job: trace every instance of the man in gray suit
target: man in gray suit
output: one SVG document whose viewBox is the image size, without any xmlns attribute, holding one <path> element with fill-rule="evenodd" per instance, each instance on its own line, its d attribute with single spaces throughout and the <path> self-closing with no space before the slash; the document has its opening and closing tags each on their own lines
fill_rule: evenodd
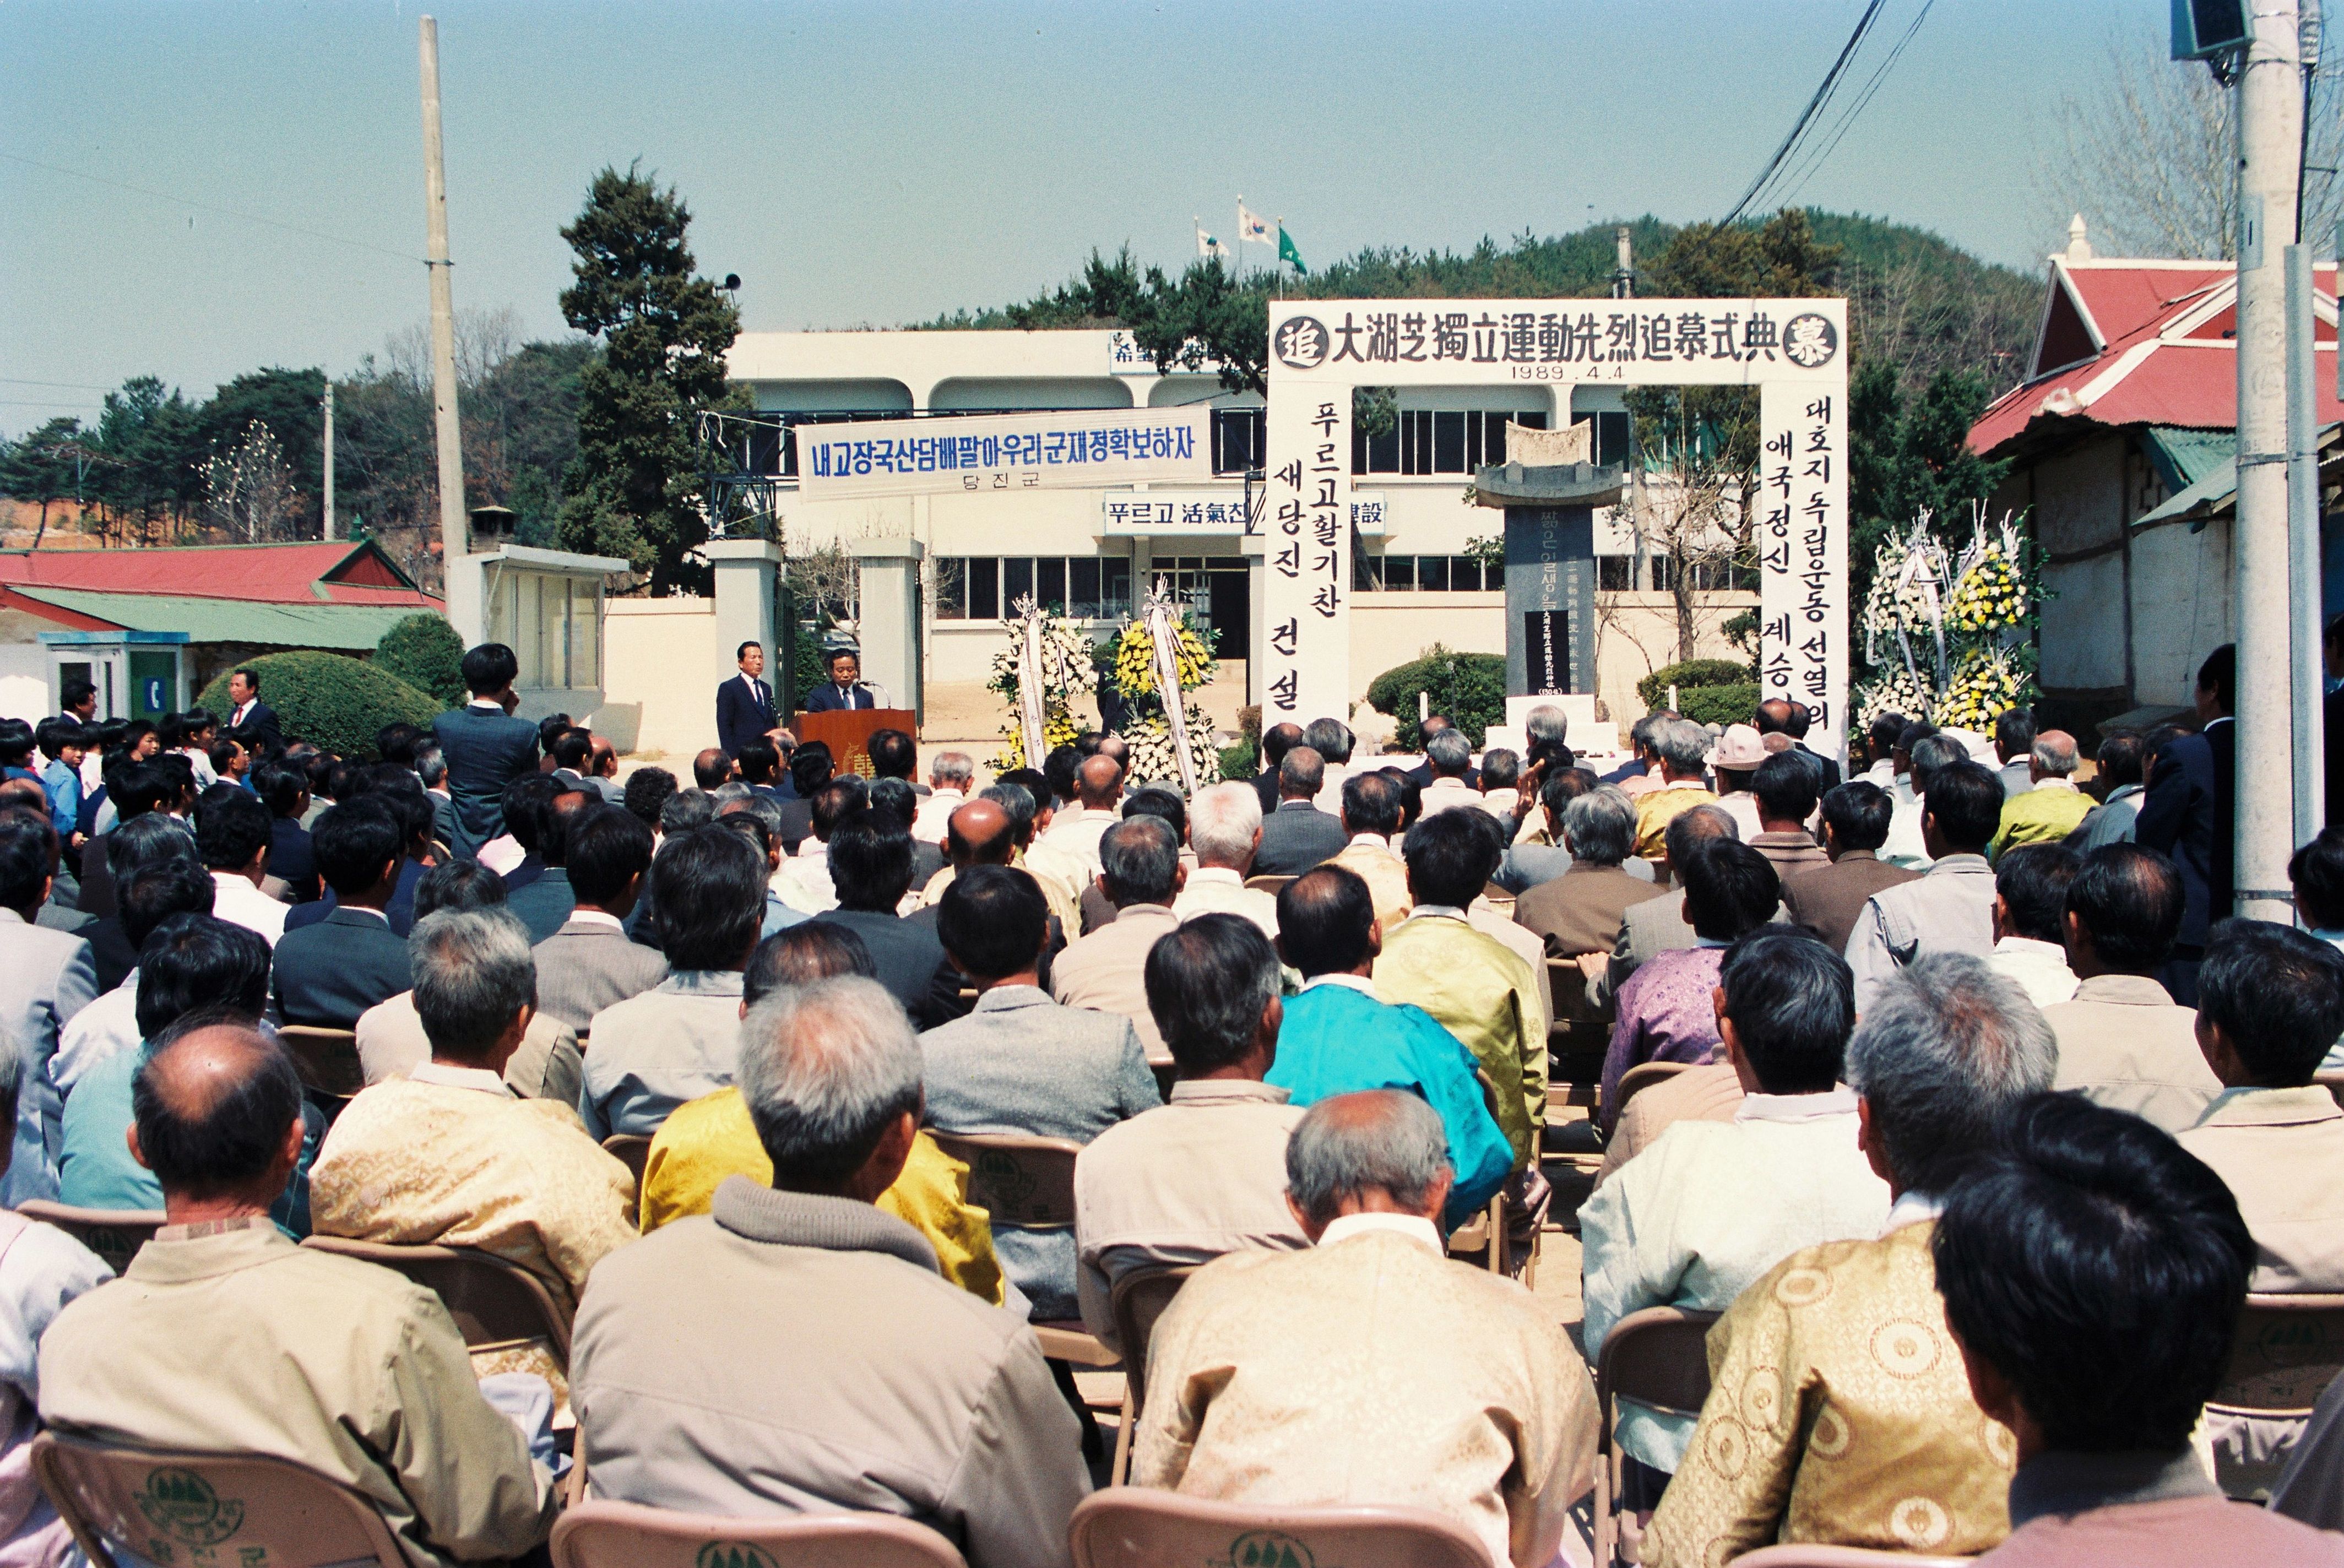
<svg viewBox="0 0 2344 1568">
<path fill-rule="evenodd" d="M 1350 841 L 1339 817 L 1318 809 L 1312 803 L 1324 784 L 1325 765 L 1319 754 L 1307 745 L 1297 745 L 1288 750 L 1278 766 L 1278 804 L 1265 818 L 1252 871 L 1257 875 L 1295 875 L 1339 854 Z"/>
<path fill-rule="evenodd" d="M 565 836 L 569 884 L 577 903 L 564 925 L 532 948 L 537 975 L 537 1003 L 541 1011 L 577 1029 L 588 1029 L 596 1012 L 659 986 L 669 975 L 667 961 L 655 950 L 629 939 L 622 926 L 639 898 L 653 856 L 654 842 L 649 826 L 621 808 L 595 805 L 572 819 Z"/>
<path fill-rule="evenodd" d="M 1048 907 L 1037 883 L 1023 869 L 973 865 L 955 878 L 939 904 L 938 932 L 953 963 L 980 992 L 973 1013 L 922 1034 L 927 1120 L 942 1131 L 1055 1138 L 1086 1144 L 1107 1128 L 1162 1103 L 1132 1023 L 1124 1017 L 1057 1005 L 1038 985 L 1037 967 L 1047 940 Z M 1078 1316 L 1076 1239 L 1069 1229 L 1027 1229 L 995 1219 L 993 1242 L 1003 1269 L 1032 1302 L 1036 1320 L 1066 1320 Z"/>
<path fill-rule="evenodd" d="M 1609 956 L 1589 955 L 1579 961 L 1589 976 L 1587 1000 L 1599 1009 L 1609 1009 L 1619 988 L 1645 962 L 1662 952 L 1694 947 L 1698 937 L 1682 913 L 1683 895 L 1674 885 L 1672 867 L 1688 857 L 1695 842 L 1718 837 L 1739 840 L 1739 830 L 1732 816 L 1719 806 L 1702 804 L 1677 814 L 1665 829 L 1662 870 L 1672 885 L 1658 895 L 1626 906 L 1617 943 Z"/>
<path fill-rule="evenodd" d="M 511 687 L 519 669 L 512 649 L 500 643 L 486 643 L 468 651 L 461 663 L 462 676 L 471 699 L 464 708 L 438 715 L 431 726 L 447 767 L 446 783 L 455 805 L 456 826 L 464 842 L 450 845 L 459 855 L 470 856 L 505 831 L 502 808 L 504 789 L 514 780 L 536 770 L 539 745 L 538 726 L 511 716 L 518 701 Z"/>
<path fill-rule="evenodd" d="M 27 1199 L 56 1199 L 58 1190 L 57 1158 L 62 1143 L 62 1100 L 47 1069 L 64 1026 L 98 994 L 92 948 L 85 937 L 39 926 L 34 921 L 48 896 L 58 851 L 57 838 L 45 821 L 28 810 L 0 813 L 0 1026 L 15 1037 L 23 1060 L 13 1151 L 5 1179 L 0 1179 L 0 1201 L 12 1208 Z"/>
</svg>

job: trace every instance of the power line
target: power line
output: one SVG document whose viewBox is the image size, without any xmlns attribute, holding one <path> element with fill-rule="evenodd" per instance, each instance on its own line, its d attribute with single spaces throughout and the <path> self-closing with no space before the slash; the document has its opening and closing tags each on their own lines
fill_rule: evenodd
<svg viewBox="0 0 2344 1568">
<path fill-rule="evenodd" d="M 246 212 L 188 200 L 181 197 L 6 153 L 0 153 L 0 160 L 136 194 L 195 210 L 258 224 L 336 244 L 421 264 L 423 258 L 369 242 L 353 239 Z"/>
<path fill-rule="evenodd" d="M 99 384 L 77 383 L 0 376 L 0 383 L 105 391 L 113 390 L 110 386 Z"/>
<path fill-rule="evenodd" d="M 1787 202 L 1822 167 L 1879 90 L 1932 9 L 1935 0 L 1925 0 L 1918 13 L 1862 90 L 1854 102 L 1826 134 L 1817 151 L 1805 158 L 1782 187 L 1783 198 Z"/>
<path fill-rule="evenodd" d="M 1721 222 L 1721 228 L 1735 222 L 1792 153 L 1798 141 L 1830 98 L 1885 0 L 1870 0 L 1845 45 L 1783 141 L 1755 180 Z"/>
</svg>

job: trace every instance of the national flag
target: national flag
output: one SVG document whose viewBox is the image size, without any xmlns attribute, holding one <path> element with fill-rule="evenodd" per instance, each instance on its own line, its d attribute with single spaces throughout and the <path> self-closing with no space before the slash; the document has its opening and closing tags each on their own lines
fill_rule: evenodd
<svg viewBox="0 0 2344 1568">
<path fill-rule="evenodd" d="M 1232 248 L 1221 241 L 1216 237 L 1203 230 L 1200 222 L 1196 224 L 1196 237 L 1198 257 L 1203 258 L 1228 258 L 1233 255 Z"/>
<path fill-rule="evenodd" d="M 1275 243 L 1272 237 L 1270 223 L 1248 209 L 1239 197 L 1238 207 L 1238 238 L 1242 242 L 1254 242 L 1267 245 Z"/>
<path fill-rule="evenodd" d="M 1291 264 L 1298 274 L 1307 274 L 1307 269 L 1292 239 L 1280 224 L 1278 232 L 1278 260 Z"/>
</svg>

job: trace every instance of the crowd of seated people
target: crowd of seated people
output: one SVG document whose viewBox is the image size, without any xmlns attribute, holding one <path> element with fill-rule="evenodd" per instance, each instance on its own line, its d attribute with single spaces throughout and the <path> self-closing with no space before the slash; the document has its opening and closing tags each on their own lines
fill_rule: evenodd
<svg viewBox="0 0 2344 1568">
<path fill-rule="evenodd" d="M 1379 767 L 1338 720 L 1272 727 L 1259 778 L 1179 791 L 1130 779 L 1130 750 L 1100 732 L 983 786 L 965 753 L 935 756 L 924 796 L 910 736 L 874 736 L 869 783 L 784 733 L 697 759 L 689 787 L 567 721 L 513 718 L 510 650 L 467 654 L 468 704 L 349 760 L 287 738 L 248 682 L 232 723 L 0 725 L 0 1100 L 15 1119 L 0 1194 L 161 1218 L 121 1277 L 56 1224 L 0 1213 L 0 1555 L 48 1562 L 65 1539 L 21 1452 L 39 1430 L 138 1448 L 287 1457 L 365 1497 L 416 1563 L 542 1560 L 571 1462 L 594 1498 L 721 1517 L 875 1512 L 932 1526 L 977 1568 L 1066 1563 L 1074 1509 L 1112 1474 L 1059 1337 L 1080 1330 L 1147 1373 L 1130 1436 L 1128 1484 L 1268 1509 L 1369 1502 L 1432 1510 L 1507 1566 L 1587 1561 L 1599 1417 L 1591 1365 L 1642 1308 L 1717 1313 L 1697 1415 L 1622 1403 L 1614 1500 L 1641 1562 L 1705 1568 L 1781 1541 L 2033 1563 L 2344 1561 L 2342 1393 L 2304 1421 L 2211 1413 L 2245 1295 L 2344 1292 L 2344 1114 L 2319 1077 L 2344 1033 L 2344 829 L 2308 845 L 2291 869 L 2307 927 L 2203 919 L 2202 860 L 2158 842 L 2191 734 L 2134 738 L 2076 800 L 2074 740 L 2015 720 L 1991 739 L 1883 721 L 1874 771 L 1843 783 L 1783 703 L 1720 739 L 1671 713 L 1636 726 L 1637 759 L 1606 777 L 1576 764 L 1557 711 L 1534 711 L 1524 752 L 1476 754 L 1460 727 L 1428 719 L 1423 768 Z M 532 1277 L 572 1335 L 472 1351 L 431 1292 L 338 1246 L 460 1248 Z M 1023 1214 L 1000 1172 L 954 1157 L 1008 1138 L 1071 1144 L 1070 1222 Z M 1523 1289 L 1571 1169 L 1584 1334 L 1566 1333 L 1567 1299 Z M 1600 1059 L 1585 1144 L 1559 1166 L 1566 1098 L 1551 1038 Z M 1126 1343 L 1114 1300 L 1143 1275 L 1181 1281 L 1143 1343 Z M 1510 1244 L 1450 1255 L 1499 1198 Z M 2272 1508 L 2225 1501 L 2217 1478 L 2269 1474 Z M 328 1093 L 311 1053 L 333 1048 L 364 1087 Z"/>
</svg>

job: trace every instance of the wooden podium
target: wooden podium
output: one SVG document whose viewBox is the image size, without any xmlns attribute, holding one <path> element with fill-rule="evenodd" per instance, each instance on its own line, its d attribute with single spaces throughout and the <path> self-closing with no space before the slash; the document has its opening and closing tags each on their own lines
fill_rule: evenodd
<svg viewBox="0 0 2344 1568">
<path fill-rule="evenodd" d="M 872 709 L 797 713 L 790 727 L 801 744 L 820 740 L 829 747 L 838 774 L 854 773 L 868 778 L 874 774 L 868 754 L 868 739 L 875 730 L 894 729 L 915 735 L 915 717 L 911 710 Z"/>
</svg>

